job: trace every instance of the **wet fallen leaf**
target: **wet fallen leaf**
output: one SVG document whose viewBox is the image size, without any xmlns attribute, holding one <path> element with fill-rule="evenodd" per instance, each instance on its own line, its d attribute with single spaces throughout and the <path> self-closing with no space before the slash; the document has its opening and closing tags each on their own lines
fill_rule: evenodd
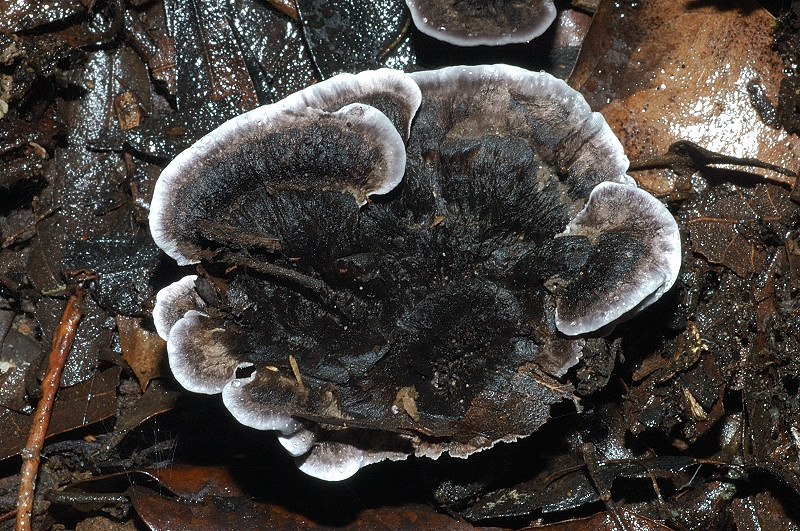
<svg viewBox="0 0 800 531">
<path fill-rule="evenodd" d="M 107 418 L 115 414 L 117 407 L 116 389 L 119 383 L 121 368 L 113 367 L 97 373 L 87 380 L 72 387 L 60 389 L 56 399 L 50 424 L 47 435 L 50 436 L 86 426 Z M 22 449 L 27 438 L 32 416 L 8 410 L 0 410 L 0 425 L 4 426 L 0 434 L 0 459 L 15 455 Z"/>
<path fill-rule="evenodd" d="M 458 513 L 473 522 L 507 517 L 536 514 L 540 511 L 544 514 L 573 510 L 586 505 L 596 503 L 600 500 L 595 486 L 590 479 L 585 466 L 581 459 L 574 455 L 555 460 L 533 479 L 508 488 L 499 489 L 484 495 L 467 509 Z M 696 461 L 690 457 L 680 456 L 665 456 L 645 459 L 604 461 L 600 461 L 598 480 L 610 486 L 616 479 L 642 479 L 659 478 L 678 486 L 686 480 L 686 471 L 696 467 Z"/>
<path fill-rule="evenodd" d="M 202 466 L 187 464 L 176 464 L 167 468 L 144 470 L 140 472 L 148 475 L 177 496 L 189 499 L 199 500 L 207 496 L 240 496 L 244 494 L 229 467 L 217 466 Z"/>
<path fill-rule="evenodd" d="M 318 81 L 319 75 L 310 57 L 308 49 L 298 22 L 280 13 L 265 2 L 257 0 L 235 0 L 236 15 L 235 24 L 242 44 L 246 49 L 245 55 L 251 75 L 260 99 L 263 104 L 277 101 Z M 293 0 L 285 0 L 293 5 Z"/>
<path fill-rule="evenodd" d="M 783 234 L 782 221 L 794 208 L 785 189 L 770 185 L 759 184 L 754 188 L 734 186 L 721 186 L 691 198 L 684 211 L 693 251 L 704 256 L 712 263 L 726 265 L 742 278 L 761 271 L 766 254 L 766 246 L 769 241 L 780 242 Z"/>
<path fill-rule="evenodd" d="M 557 531 L 615 531 L 628 528 L 640 531 L 668 531 L 672 528 L 646 517 L 625 509 L 618 509 L 617 514 L 613 514 L 609 512 L 599 513 L 590 517 L 570 520 L 552 524 L 523 528 L 527 531 L 534 530 Z"/>
<path fill-rule="evenodd" d="M 88 518 L 76 524 L 75 531 L 136 531 L 137 529 L 135 522 L 131 520 L 124 523 L 121 523 L 102 516 L 95 516 L 97 517 Z"/>
<path fill-rule="evenodd" d="M 41 345 L 29 336 L 21 333 L 17 330 L 11 328 L 2 340 L 2 347 L 0 353 L 0 407 L 19 412 L 31 413 L 32 406 L 25 398 L 27 393 L 26 386 L 26 376 L 29 371 L 33 371 L 40 360 L 43 352 Z"/>
<path fill-rule="evenodd" d="M 165 412 L 173 408 L 179 395 L 178 392 L 167 389 L 160 380 L 151 380 L 149 385 L 142 395 L 138 399 L 135 404 L 121 413 L 115 426 L 115 432 L 121 432 L 122 435 L 135 428 L 145 421 L 157 415 Z"/>
<path fill-rule="evenodd" d="M 147 64 L 150 74 L 154 81 L 162 83 L 168 94 L 174 97 L 176 93 L 175 66 L 175 50 L 174 41 L 168 32 L 165 8 L 163 2 L 149 2 L 138 7 L 141 11 L 137 10 L 134 15 L 125 21 L 131 25 L 125 37 L 130 40 L 131 45 Z"/>
<path fill-rule="evenodd" d="M 304 34 L 309 46 L 310 54 L 323 79 L 340 72 L 355 72 L 385 66 L 404 69 L 416 62 L 416 55 L 411 48 L 407 31 L 411 20 L 403 0 L 378 0 L 371 2 L 348 0 L 333 2 L 322 0 L 297 0 L 296 4 Z"/>
<path fill-rule="evenodd" d="M 82 270 L 90 270 L 96 277 L 92 283 L 92 298 L 109 314 L 137 315 L 139 316 L 148 314 L 154 292 L 149 280 L 157 266 L 160 256 L 160 251 L 152 242 L 146 230 L 134 222 L 135 212 L 121 208 L 105 215 L 104 233 L 90 238 L 70 242 L 66 247 L 62 261 L 62 269 L 67 271 Z"/>
<path fill-rule="evenodd" d="M 0 0 L 0 13 L 4 13 L 0 20 L 0 33 L 12 33 L 63 20 L 81 13 L 85 12 L 86 8 L 80 0 L 48 0 L 38 3 L 32 3 L 25 0 Z"/>
<path fill-rule="evenodd" d="M 796 170 L 800 147 L 800 139 L 770 125 L 782 76 L 783 62 L 772 46 L 774 17 L 752 0 L 738 2 L 727 10 L 714 3 L 689 0 L 617 1 L 603 0 L 589 32 L 570 83 L 584 94 L 594 110 L 600 110 L 623 144 L 629 157 L 635 159 L 665 152 L 672 142 L 683 139 L 693 141 L 710 150 L 739 157 L 750 157 Z M 674 174 L 659 170 L 634 175 L 644 187 L 658 194 L 665 194 L 675 190 Z"/>
<path fill-rule="evenodd" d="M 787 517 L 787 507 L 769 493 L 763 492 L 743 498 L 734 500 L 732 507 L 732 512 L 737 523 L 736 528 L 741 531 L 754 531 L 764 529 L 780 529 L 788 531 L 797 531 L 800 527 Z"/>
<path fill-rule="evenodd" d="M 194 0 L 165 0 L 165 5 L 169 30 L 174 41 L 176 58 L 177 106 L 180 111 L 199 111 L 207 106 L 213 106 L 220 115 L 217 119 L 226 119 L 258 106 L 258 101 L 241 48 L 236 38 L 236 31 L 228 14 L 228 2 L 221 0 L 206 1 Z M 209 125 L 214 128 L 218 123 Z M 196 131 L 203 134 L 208 131 Z"/>
</svg>

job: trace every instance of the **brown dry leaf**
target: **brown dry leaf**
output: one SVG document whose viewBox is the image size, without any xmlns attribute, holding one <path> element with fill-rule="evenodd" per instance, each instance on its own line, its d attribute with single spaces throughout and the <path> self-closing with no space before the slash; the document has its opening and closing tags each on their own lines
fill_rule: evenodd
<svg viewBox="0 0 800 531">
<path fill-rule="evenodd" d="M 321 525 L 306 517 L 277 505 L 255 502 L 247 497 L 238 495 L 221 497 L 211 495 L 198 502 L 188 503 L 163 496 L 147 488 L 135 486 L 129 490 L 134 508 L 143 521 L 154 531 L 173 529 L 191 529 L 196 531 L 249 530 L 321 530 L 325 529 L 407 531 L 423 529 L 435 529 L 445 531 L 469 531 L 477 529 L 468 523 L 437 512 L 426 506 L 412 504 L 397 508 L 387 507 L 363 510 L 353 522 L 343 527 L 332 527 Z M 490 531 L 497 528 L 480 528 Z"/>
<path fill-rule="evenodd" d="M 668 531 L 672 529 L 649 518 L 621 508 L 618 511 L 619 521 L 610 512 L 599 513 L 587 518 L 574 519 L 562 522 L 540 526 L 532 526 L 523 529 L 527 530 L 566 531 L 616 531 L 620 529 L 634 529 L 638 531 Z"/>
<path fill-rule="evenodd" d="M 134 521 L 130 520 L 124 523 L 118 522 L 102 516 L 98 516 L 88 518 L 76 524 L 75 531 L 137 531 L 137 527 Z"/>
<path fill-rule="evenodd" d="M 243 494 L 230 467 L 207 465 L 202 466 L 180 463 L 175 463 L 166 468 L 152 469 L 139 471 L 156 480 L 159 484 L 178 496 L 189 499 L 205 496 L 238 496 Z"/>
<path fill-rule="evenodd" d="M 800 146 L 798 138 L 765 123 L 774 111 L 769 102 L 776 102 L 782 74 L 782 59 L 772 48 L 774 17 L 752 0 L 737 2 L 729 8 L 719 7 L 717 3 L 690 0 L 610 1 L 603 0 L 569 83 L 584 94 L 594 110 L 600 110 L 622 143 L 629 158 L 637 159 L 665 152 L 672 142 L 682 139 L 693 141 L 707 149 L 733 156 L 754 158 L 796 170 Z M 675 180 L 665 169 L 634 175 L 643 187 L 659 195 L 674 191 Z"/>
<path fill-rule="evenodd" d="M 764 529 L 781 529 L 789 531 L 796 531 L 800 528 L 787 516 L 787 508 L 769 492 L 761 492 L 747 497 L 733 500 L 732 505 L 732 511 L 738 530 L 745 531 Z"/>
<path fill-rule="evenodd" d="M 166 343 L 153 331 L 149 331 L 142 327 L 142 319 L 117 315 L 116 320 L 123 357 L 138 378 L 142 391 L 145 391 L 151 379 L 163 376 L 162 368 L 164 364 L 166 353 Z"/>
</svg>

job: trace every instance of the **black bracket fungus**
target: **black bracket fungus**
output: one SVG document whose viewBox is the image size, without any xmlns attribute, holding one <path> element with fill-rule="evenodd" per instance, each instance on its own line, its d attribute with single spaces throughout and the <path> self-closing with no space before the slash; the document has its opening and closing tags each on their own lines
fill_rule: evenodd
<svg viewBox="0 0 800 531">
<path fill-rule="evenodd" d="M 221 395 L 226 406 L 243 425 L 279 432 L 279 439 L 306 473 L 328 480 L 342 480 L 369 463 L 414 455 L 436 457 L 446 452 L 459 457 L 534 433 L 547 420 L 551 404 L 572 398 L 571 385 L 558 380 L 586 349 L 601 349 L 599 334 L 653 302 L 673 284 L 681 260 L 677 225 L 662 203 L 634 185 L 622 147 L 600 115 L 592 112 L 580 94 L 552 76 L 503 65 L 451 68 L 408 75 L 387 70 L 337 76 L 223 124 L 167 166 L 156 185 L 150 224 L 156 242 L 181 264 L 203 263 L 202 275 L 187 276 L 158 293 L 154 314 L 157 331 L 167 340 L 170 363 L 177 380 L 189 390 Z"/>
<path fill-rule="evenodd" d="M 477 46 L 482 45 L 495 46 L 527 42 L 541 35 L 555 20 L 557 12 L 552 0 L 461 0 L 456 2 L 437 0 L 406 0 L 415 25 L 420 31 L 439 40 L 458 46 Z"/>
</svg>

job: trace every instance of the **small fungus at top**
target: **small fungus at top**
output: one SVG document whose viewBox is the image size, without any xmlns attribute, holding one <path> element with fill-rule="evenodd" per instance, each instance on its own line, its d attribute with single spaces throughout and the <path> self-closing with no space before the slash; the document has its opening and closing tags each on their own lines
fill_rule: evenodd
<svg viewBox="0 0 800 531">
<path fill-rule="evenodd" d="M 279 440 L 306 473 L 328 480 L 342 480 L 369 463 L 415 455 L 437 457 L 444 452 L 463 457 L 498 443 L 530 435 L 546 422 L 552 404 L 572 397 L 569 383 L 559 379 L 588 351 L 611 356 L 600 336 L 658 299 L 675 281 L 680 263 L 680 240 L 676 222 L 662 203 L 634 185 L 622 147 L 600 115 L 591 111 L 581 95 L 550 75 L 503 65 L 486 65 L 405 74 L 387 69 L 332 77 L 283 100 L 236 117 L 208 134 L 167 166 L 156 184 L 150 218 L 153 239 L 180 264 L 202 264 L 202 268 L 159 291 L 153 315 L 158 333 L 166 339 L 170 364 L 177 380 L 189 391 L 222 395 L 223 403 L 241 423 L 258 429 L 278 431 Z"/>
<path fill-rule="evenodd" d="M 556 9 L 552 0 L 461 0 L 456 2 L 437 0 L 406 0 L 415 26 L 422 32 L 439 40 L 458 46 L 477 46 L 482 45 L 495 46 L 526 42 L 541 35 L 552 24 L 556 17 Z"/>
</svg>

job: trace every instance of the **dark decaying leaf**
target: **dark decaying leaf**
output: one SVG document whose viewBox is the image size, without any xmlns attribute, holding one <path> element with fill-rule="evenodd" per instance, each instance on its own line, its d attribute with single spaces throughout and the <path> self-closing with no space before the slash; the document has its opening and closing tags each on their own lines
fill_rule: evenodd
<svg viewBox="0 0 800 531">
<path fill-rule="evenodd" d="M 540 512 L 544 514 L 573 510 L 600 500 L 597 489 L 588 475 L 585 465 L 576 455 L 553 460 L 534 478 L 523 483 L 486 493 L 459 514 L 471 521 L 477 521 L 526 515 Z M 631 460 L 605 461 L 600 464 L 598 480 L 609 487 L 615 480 L 661 478 L 671 481 L 674 487 L 680 487 L 687 477 L 685 472 L 698 466 L 694 459 L 681 456 L 655 458 Z"/>
<path fill-rule="evenodd" d="M 29 336 L 21 333 L 17 330 L 12 328 L 5 334 L 0 351 L 0 359 L 3 363 L 3 367 L 0 373 L 0 407 L 22 413 L 28 413 L 32 412 L 32 406 L 26 399 L 27 390 L 26 385 L 37 368 L 44 351 L 39 343 Z"/>
<path fill-rule="evenodd" d="M 231 8 L 234 14 L 234 27 L 245 51 L 244 56 L 261 104 L 273 103 L 316 82 L 319 78 L 304 40 L 300 24 L 276 11 L 260 0 L 233 0 Z"/>
<path fill-rule="evenodd" d="M 241 46 L 229 15 L 229 2 L 225 0 L 202 1 L 198 0 L 166 0 L 165 5 L 168 27 L 175 46 L 176 102 L 179 111 L 197 119 L 196 123 L 190 123 L 191 135 L 200 135 L 211 129 L 206 124 L 209 120 L 219 122 L 257 106 L 258 101 Z"/>
<path fill-rule="evenodd" d="M 169 40 L 163 35 L 154 45 L 148 57 L 159 60 L 150 69 L 163 62 L 162 55 L 170 52 L 169 48 L 174 47 L 175 63 L 163 64 L 161 68 L 174 70 L 176 104 L 179 115 L 168 109 L 153 114 L 150 120 L 126 133 L 126 140 L 135 152 L 150 159 L 168 161 L 197 138 L 227 119 L 258 106 L 259 96 L 249 69 L 255 67 L 248 51 L 238 37 L 239 33 L 231 16 L 229 3 L 225 0 L 206 2 L 195 0 L 167 0 L 164 5 Z M 148 37 L 140 37 L 140 43 Z"/>
<path fill-rule="evenodd" d="M 174 405 L 178 395 L 175 391 L 169 389 L 159 380 L 153 380 L 147 388 L 134 404 L 119 415 L 115 427 L 115 432 L 119 431 L 126 432 L 131 430 L 138 426 L 145 421 L 155 416 L 171 409 Z"/>
<path fill-rule="evenodd" d="M 52 417 L 47 434 L 50 436 L 89 425 L 114 415 L 117 409 L 117 390 L 121 371 L 117 366 L 95 373 L 88 379 L 74 386 L 60 390 L 55 401 Z M 4 426 L 0 434 L 0 459 L 15 455 L 22 449 L 26 441 L 31 422 L 31 415 L 0 408 L 0 425 Z"/>
<path fill-rule="evenodd" d="M 85 65 L 70 72 L 70 81 L 83 89 L 83 98 L 60 102 L 59 109 L 69 130 L 66 147 L 56 146 L 53 159 L 44 174 L 49 184 L 36 199 L 34 214 L 50 213 L 36 224 L 38 237 L 31 242 L 31 267 L 25 272 L 38 292 L 53 295 L 65 293 L 66 287 L 61 273 L 65 256 L 76 240 L 108 237 L 108 233 L 122 226 L 130 227 L 135 225 L 133 210 L 122 206 L 130 203 L 129 187 L 124 164 L 114 152 L 91 152 L 86 148 L 117 122 L 113 113 L 113 94 L 122 92 L 124 88 L 140 87 L 136 75 L 147 73 L 131 50 L 124 48 L 110 54 L 98 52 L 91 55 Z M 81 323 L 75 345 L 62 383 L 70 385 L 88 377 L 96 364 L 98 346 L 107 347 L 110 342 L 108 315 L 88 300 L 90 316 Z M 44 300 L 36 315 L 45 329 L 45 342 L 49 341 L 51 328 L 60 313 L 49 298 Z M 108 275 L 123 273 L 107 265 L 104 269 Z M 143 285 L 140 279 L 135 279 L 139 284 L 141 293 L 145 296 L 149 288 Z M 120 76 L 105 76 L 108 70 L 122 72 Z M 128 264 L 118 262 L 116 266 L 124 269 Z"/>
<path fill-rule="evenodd" d="M 800 129 L 800 117 L 797 112 L 800 101 L 800 86 L 798 75 L 798 69 L 800 65 L 798 54 L 800 49 L 800 6 L 794 3 L 778 16 L 774 38 L 775 48 L 783 57 L 787 75 L 781 81 L 779 99 L 777 111 L 777 118 L 784 129 L 791 133 L 797 133 Z"/>
<path fill-rule="evenodd" d="M 358 0 L 345 0 L 334 2 L 323 0 L 296 0 L 304 35 L 309 46 L 309 52 L 323 80 L 341 72 L 357 72 L 384 66 L 405 70 L 416 62 L 416 56 L 410 44 L 407 26 L 410 21 L 404 0 L 380 0 L 365 2 Z"/>
<path fill-rule="evenodd" d="M 23 2 L 16 0 L 0 0 L 0 12 L 3 16 L 0 20 L 0 33 L 14 33 L 35 28 L 39 26 L 55 22 L 86 13 L 86 6 L 79 0 L 47 0 L 36 3 Z"/>
<path fill-rule="evenodd" d="M 639 531 L 668 531 L 672 528 L 661 523 L 626 509 L 618 509 L 616 513 L 609 512 L 599 513 L 594 516 L 539 526 L 534 526 L 523 528 L 527 531 L 541 530 L 548 531 L 616 531 L 622 526 Z"/>
<path fill-rule="evenodd" d="M 146 12 L 148 24 L 156 26 L 158 38 L 150 43 L 152 30 L 138 37 L 139 46 L 148 50 L 149 65 L 154 76 L 167 82 L 170 93 L 176 97 L 178 116 L 165 109 L 126 134 L 126 140 L 137 153 L 156 160 L 168 161 L 197 138 L 231 117 L 262 104 L 269 103 L 312 83 L 317 79 L 297 24 L 264 4 L 253 0 L 202 2 L 194 0 L 167 1 L 161 10 L 157 3 Z M 159 20 L 166 18 L 166 29 Z M 169 63 L 170 56 L 175 58 L 174 63 Z"/>
<path fill-rule="evenodd" d="M 150 76 L 154 84 L 167 92 L 171 97 L 175 97 L 177 89 L 175 76 L 175 43 L 169 33 L 164 2 L 148 2 L 137 6 L 131 10 L 126 12 L 125 27 L 125 36 L 131 46 L 148 66 Z"/>
<path fill-rule="evenodd" d="M 796 354 L 800 347 L 795 328 L 791 329 L 775 318 L 766 324 L 765 330 L 754 338 L 752 347 L 745 347 L 744 351 L 746 368 L 741 377 L 743 392 L 743 403 L 747 421 L 743 445 L 750 465 L 755 468 L 767 470 L 779 477 L 796 491 L 800 491 L 800 464 L 797 459 L 800 434 L 796 425 L 797 416 L 800 412 L 800 406 L 795 399 L 797 391 L 797 374 L 800 369 Z M 794 328 L 799 324 L 795 316 L 788 319 Z"/>
<path fill-rule="evenodd" d="M 684 437 L 690 441 L 695 441 L 715 424 L 724 412 L 724 393 L 726 389 L 721 376 L 711 356 L 705 356 L 697 366 L 678 375 L 671 386 L 663 385 L 663 373 L 656 373 L 629 392 L 626 398 L 625 410 L 630 420 L 629 430 L 636 435 L 649 428 L 659 427 L 664 430 L 682 428 Z M 662 358 L 660 365 L 665 364 Z"/>
<path fill-rule="evenodd" d="M 28 101 L 28 106 L 23 105 L 22 115 L 29 120 L 38 118 L 37 114 L 41 113 L 40 104 L 35 104 L 30 100 L 35 100 L 42 94 L 52 90 L 66 72 L 81 62 L 85 58 L 82 52 L 62 39 L 52 35 L 26 36 L 0 33 L 0 62 L 3 66 L 4 74 L 3 88 L 0 92 L 0 117 L 9 112 L 9 104 L 20 101 Z M 25 135 L 28 131 L 40 129 L 35 126 L 46 125 L 19 121 L 14 117 L 2 124 L 2 129 L 15 135 Z M 48 142 L 39 142 L 47 147 Z"/>
<path fill-rule="evenodd" d="M 724 185 L 699 194 L 690 200 L 684 207 L 688 230 L 694 252 L 701 254 L 710 262 L 727 266 L 740 276 L 745 277 L 761 271 L 764 264 L 767 245 L 781 243 L 783 235 L 782 227 L 788 223 L 787 214 L 794 209 L 787 191 L 772 185 L 759 184 L 754 188 Z"/>
<path fill-rule="evenodd" d="M 149 310 L 148 305 L 154 294 L 151 283 L 151 279 L 159 258 L 160 252 L 144 229 L 131 227 L 130 220 L 127 216 L 119 221 L 125 222 L 125 228 L 119 227 L 100 237 L 71 242 L 65 252 L 62 268 L 67 271 L 84 269 L 93 271 L 97 276 L 92 285 L 92 296 L 102 308 L 111 314 L 134 315 L 145 315 Z"/>
<path fill-rule="evenodd" d="M 762 492 L 747 497 L 734 500 L 732 506 L 732 513 L 739 531 L 753 531 L 761 529 L 783 529 L 787 531 L 797 531 L 800 527 L 797 523 L 789 519 L 785 505 L 767 492 Z"/>
</svg>

